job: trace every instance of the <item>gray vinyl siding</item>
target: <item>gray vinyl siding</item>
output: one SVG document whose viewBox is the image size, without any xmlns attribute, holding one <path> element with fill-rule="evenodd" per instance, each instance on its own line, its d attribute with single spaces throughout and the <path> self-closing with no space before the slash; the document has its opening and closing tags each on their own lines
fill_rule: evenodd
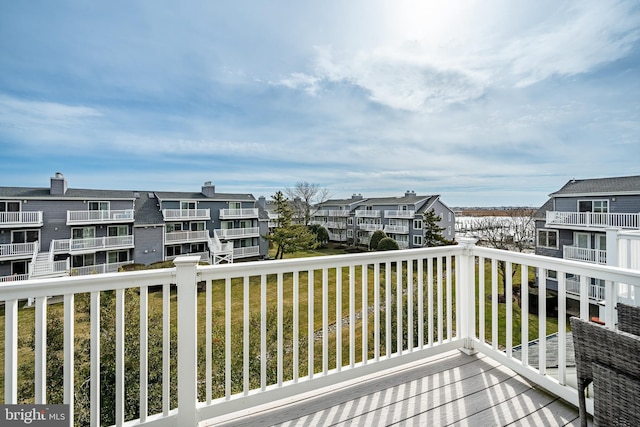
<svg viewBox="0 0 640 427">
<path fill-rule="evenodd" d="M 578 212 L 578 201 L 593 200 L 608 200 L 609 208 L 609 213 L 640 213 L 640 196 L 634 195 L 612 196 L 601 196 L 595 195 L 589 196 L 572 197 L 557 197 L 555 200 L 555 211 L 564 212 Z"/>
<path fill-rule="evenodd" d="M 164 259 L 164 248 L 163 244 L 164 238 L 163 234 L 164 230 L 164 226 L 141 226 L 139 227 L 134 227 L 134 237 L 135 247 L 133 255 L 133 260 L 137 263 L 147 265 Z"/>
</svg>

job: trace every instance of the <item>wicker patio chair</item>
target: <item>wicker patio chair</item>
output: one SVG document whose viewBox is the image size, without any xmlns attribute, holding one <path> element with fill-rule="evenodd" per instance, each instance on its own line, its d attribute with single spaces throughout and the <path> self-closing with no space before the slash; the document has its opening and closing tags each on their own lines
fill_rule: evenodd
<svg viewBox="0 0 640 427">
<path fill-rule="evenodd" d="M 618 318 L 618 322 L 617 326 L 619 330 L 636 335 L 640 336 L 640 307 L 637 307 L 619 303 L 617 305 Z"/>
<path fill-rule="evenodd" d="M 640 375 L 640 337 L 624 332 L 610 329 L 604 326 L 574 317 L 570 319 L 572 329 L 574 344 L 581 426 L 587 427 L 587 419 L 585 390 L 590 383 L 594 381 L 594 425 L 612 425 L 615 420 L 615 425 L 640 425 L 640 402 L 637 398 L 638 394 L 634 394 L 621 384 L 632 384 L 640 390 L 640 379 L 635 375 Z M 611 419 L 611 414 L 615 414 L 615 418 Z"/>
</svg>

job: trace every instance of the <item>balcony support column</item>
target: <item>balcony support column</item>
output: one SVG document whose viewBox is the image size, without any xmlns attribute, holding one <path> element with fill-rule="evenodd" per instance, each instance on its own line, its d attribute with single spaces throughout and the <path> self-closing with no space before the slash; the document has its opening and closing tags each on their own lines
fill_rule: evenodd
<svg viewBox="0 0 640 427">
<path fill-rule="evenodd" d="M 177 301 L 178 357 L 178 407 L 177 426 L 196 426 L 199 421 L 197 406 L 197 273 L 196 266 L 200 260 L 200 256 L 180 256 L 173 261 L 176 266 Z"/>
<path fill-rule="evenodd" d="M 617 297 L 617 287 L 615 283 L 610 281 L 606 281 L 605 286 L 605 302 L 604 307 L 600 306 L 600 318 L 604 320 L 607 326 L 612 327 L 616 322 L 616 312 L 615 308 Z M 618 235 L 619 229 L 615 228 L 606 228 L 606 264 L 611 266 L 618 267 Z M 602 312 L 604 308 L 604 314 Z"/>
<path fill-rule="evenodd" d="M 469 238 L 460 238 L 458 240 L 463 249 L 459 260 L 456 260 L 459 284 L 458 288 L 459 292 L 456 297 L 459 302 L 460 330 L 460 335 L 464 341 L 464 347 L 459 350 L 470 356 L 478 351 L 474 348 L 475 326 L 475 300 L 476 296 L 475 283 L 475 257 L 473 252 L 477 239 Z"/>
</svg>

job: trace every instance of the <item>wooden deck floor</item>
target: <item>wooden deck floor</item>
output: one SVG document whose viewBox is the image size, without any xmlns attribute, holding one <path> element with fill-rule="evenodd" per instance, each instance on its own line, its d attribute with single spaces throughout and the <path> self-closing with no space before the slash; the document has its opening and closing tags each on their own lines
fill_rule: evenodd
<svg viewBox="0 0 640 427">
<path fill-rule="evenodd" d="M 536 388 L 509 369 L 481 354 L 469 356 L 455 350 L 419 362 L 403 366 L 333 387 L 298 396 L 295 400 L 253 408 L 251 413 L 236 413 L 201 423 L 202 426 L 264 426 L 271 425 L 294 426 L 340 426 L 344 425 L 379 426 L 426 426 L 471 425 L 475 427 L 494 425 L 535 426 L 550 426 L 579 425 L 578 410 L 556 397 Z"/>
</svg>

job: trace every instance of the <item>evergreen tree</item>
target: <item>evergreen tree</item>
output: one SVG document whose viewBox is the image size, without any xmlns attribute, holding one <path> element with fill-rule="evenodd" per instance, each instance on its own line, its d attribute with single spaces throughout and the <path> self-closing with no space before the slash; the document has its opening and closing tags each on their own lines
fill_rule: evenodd
<svg viewBox="0 0 640 427">
<path fill-rule="evenodd" d="M 280 190 L 271 198 L 275 201 L 276 207 L 276 212 L 278 216 L 276 223 L 276 228 L 269 234 L 263 237 L 267 240 L 273 243 L 276 247 L 275 259 L 282 259 L 285 253 L 290 253 L 302 249 L 315 248 L 317 245 L 316 235 L 309 230 L 305 225 L 299 224 L 294 224 L 292 220 L 293 216 L 293 212 L 288 200 Z"/>
<path fill-rule="evenodd" d="M 448 240 L 441 234 L 444 229 L 438 225 L 442 218 L 434 213 L 436 212 L 432 209 L 424 213 L 423 225 L 424 235 L 423 246 L 426 247 L 442 246 L 451 244 L 452 242 Z"/>
</svg>

